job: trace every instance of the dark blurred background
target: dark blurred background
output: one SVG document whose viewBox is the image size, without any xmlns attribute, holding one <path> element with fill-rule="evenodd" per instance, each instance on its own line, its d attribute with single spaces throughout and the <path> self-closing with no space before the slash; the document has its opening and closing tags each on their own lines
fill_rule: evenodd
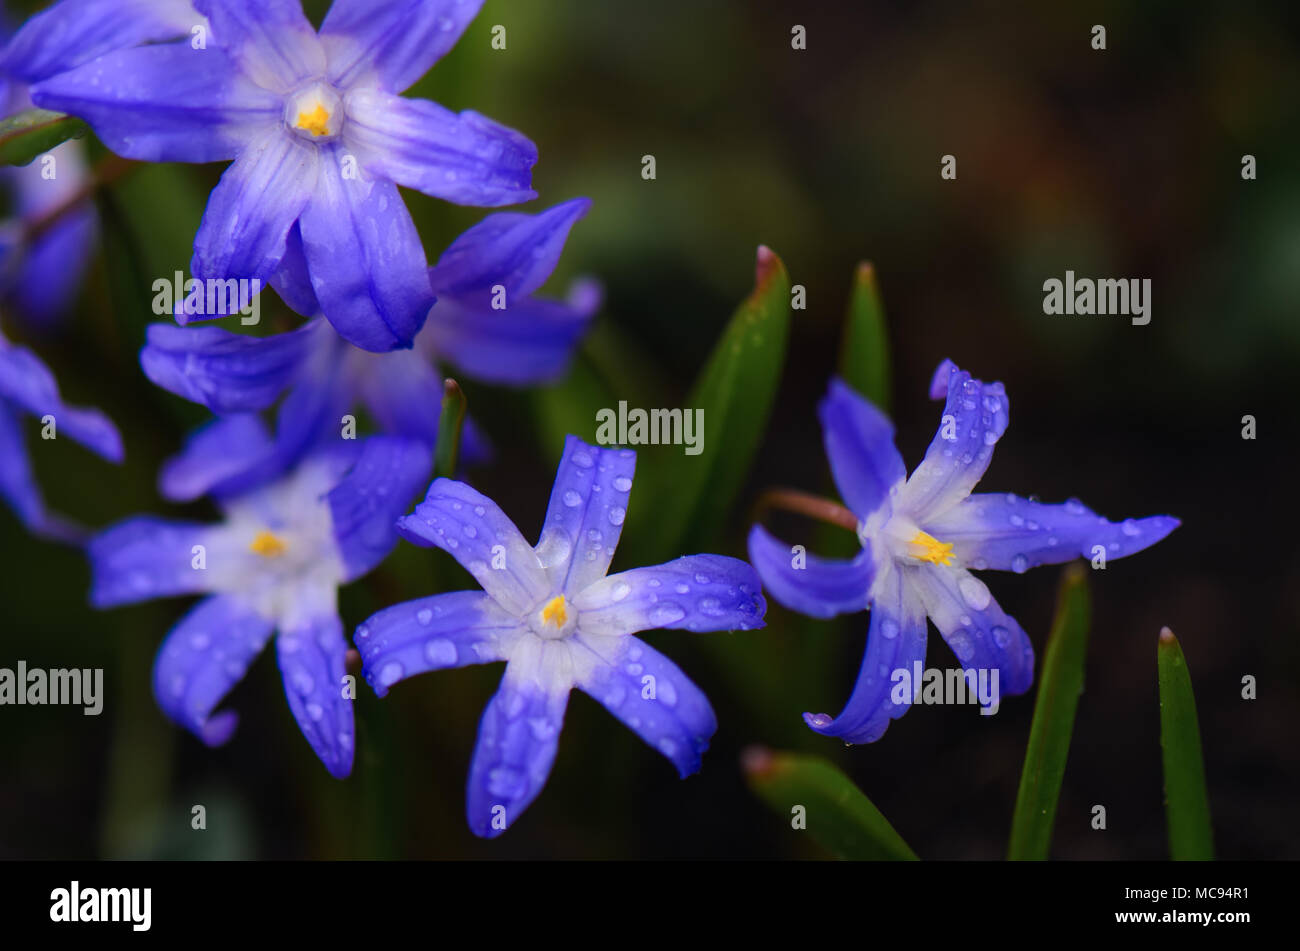
<svg viewBox="0 0 1300 951">
<path fill-rule="evenodd" d="M 765 445 L 717 550 L 740 556 L 755 496 L 773 484 L 817 491 L 829 485 L 814 408 L 835 368 L 853 270 L 873 261 L 883 291 L 894 361 L 893 411 L 908 468 L 920 460 L 941 412 L 925 398 L 931 372 L 944 357 L 1009 388 L 1013 421 L 980 488 L 1062 501 L 1073 494 L 1110 518 L 1175 513 L 1184 525 L 1163 544 L 1090 575 L 1095 610 L 1086 681 L 1060 803 L 1053 856 L 1080 859 L 1165 857 L 1155 660 L 1157 632 L 1168 623 L 1183 642 L 1196 691 L 1219 855 L 1224 858 L 1300 857 L 1297 663 L 1294 366 L 1300 354 L 1300 9 L 1296 5 L 801 3 L 755 0 L 610 3 L 593 0 L 490 0 L 459 46 L 412 91 L 456 110 L 473 108 L 528 134 L 540 147 L 533 211 L 579 194 L 593 199 L 547 292 L 560 296 L 575 275 L 597 275 L 608 300 L 568 382 L 541 393 L 463 384 L 499 456 L 471 479 L 535 538 L 565 429 L 592 440 L 598 389 L 641 406 L 679 406 L 729 315 L 752 285 L 755 247 L 770 245 L 807 292 L 808 309 L 795 312 L 786 371 Z M 550 785 L 517 825 L 495 843 L 474 840 L 463 821 L 464 783 L 480 714 L 500 678 L 500 665 L 425 675 L 379 701 L 362 685 L 357 770 L 348 782 L 331 780 L 296 730 L 270 651 L 226 701 L 242 719 L 229 745 L 211 751 L 161 717 L 148 690 L 152 654 L 189 601 L 159 602 L 99 614 L 86 606 L 88 571 L 79 553 L 33 540 L 0 511 L 0 666 L 105 667 L 106 709 L 95 719 L 72 707 L 0 708 L 0 857 L 464 858 L 815 857 L 824 854 L 749 793 L 738 761 L 749 744 L 822 753 L 847 771 L 923 858 L 998 858 L 1004 852 L 1034 697 L 1007 698 L 994 718 L 965 707 L 917 707 L 871 746 L 848 748 L 806 730 L 801 711 L 839 712 L 858 673 L 868 615 L 817 622 L 771 607 L 766 631 L 732 634 L 648 633 L 710 695 L 721 724 L 701 774 L 686 780 L 585 695 L 574 693 Z M 208 506 L 168 507 L 153 489 L 157 468 L 204 412 L 147 384 L 137 365 L 154 279 L 187 267 L 194 230 L 221 166 L 139 166 L 102 196 L 104 246 L 76 310 L 54 333 L 34 334 L 6 315 L 4 330 L 49 360 L 70 400 L 104 407 L 124 431 L 128 463 L 117 469 L 62 441 L 29 440 L 50 504 L 94 526 L 140 511 L 212 518 Z M 385 604 L 472 583 L 446 556 L 406 546 L 341 599 L 348 630 Z M 1081 276 L 1151 278 L 1153 319 L 1044 317 L 1041 282 L 1071 269 Z M 1043 653 L 1059 568 L 983 577 Z M 407 193 L 431 259 L 482 212 Z M 655 530 L 635 491 L 615 570 L 638 565 L 636 533 Z M 296 325 L 279 301 L 264 301 L 264 331 Z M 660 466 L 678 447 L 642 447 L 639 470 Z M 952 655 L 932 630 L 928 664 L 951 667 Z M 207 832 L 190 831 L 191 805 L 207 806 Z M 957 180 L 940 180 L 942 155 L 957 157 Z M 769 524 L 788 538 L 808 525 L 778 518 Z M 1241 180 L 1242 155 L 1257 157 L 1258 180 Z M 1090 829 L 1092 805 L 1107 807 L 1108 829 Z M 490 49 L 492 25 L 507 27 L 507 50 Z M 1092 25 L 1107 27 L 1107 50 L 1090 48 Z M 1241 699 L 1243 675 L 1258 678 L 1258 700 Z M 807 27 L 807 50 L 791 49 L 792 25 Z M 656 156 L 657 180 L 641 179 L 642 155 Z M 1245 414 L 1257 417 L 1258 439 L 1241 439 Z"/>
</svg>

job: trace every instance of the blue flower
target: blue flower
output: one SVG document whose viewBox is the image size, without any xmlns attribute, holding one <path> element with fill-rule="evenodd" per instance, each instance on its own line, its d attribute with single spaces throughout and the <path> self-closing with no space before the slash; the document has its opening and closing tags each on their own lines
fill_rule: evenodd
<svg viewBox="0 0 1300 951">
<path fill-rule="evenodd" d="M 98 410 L 70 406 L 62 401 L 55 379 L 46 366 L 28 349 L 15 346 L 0 335 L 0 495 L 30 530 L 37 534 L 64 540 L 74 540 L 79 531 L 46 509 L 34 476 L 17 417 L 18 412 L 30 414 L 43 421 L 55 438 L 64 434 L 109 461 L 121 462 L 123 458 L 122 440 L 112 422 Z"/>
<path fill-rule="evenodd" d="M 111 149 L 135 160 L 196 162 L 234 160 L 213 192 L 197 233 L 191 270 L 197 279 L 255 278 L 273 285 L 290 306 L 307 316 L 321 311 L 346 339 L 365 350 L 381 351 L 410 346 L 432 303 L 424 250 L 397 185 L 462 204 L 496 206 L 534 199 L 530 184 L 537 149 L 526 138 L 471 111 L 456 115 L 434 103 L 399 96 L 455 44 L 481 6 L 481 0 L 335 0 L 318 34 L 303 14 L 298 0 L 201 0 L 194 5 L 210 21 L 211 35 L 106 54 L 93 62 L 35 85 L 31 95 L 37 104 L 83 117 Z"/>
<path fill-rule="evenodd" d="M 1033 681 L 1034 653 L 1022 626 L 1001 609 L 985 585 L 969 569 L 1023 571 L 1038 565 L 1067 562 L 1078 557 L 1114 559 L 1134 554 L 1165 538 L 1180 522 L 1164 515 L 1112 524 L 1075 500 L 1054 506 L 1008 494 L 970 494 L 990 463 L 993 447 L 1007 428 L 1009 405 L 1002 383 L 984 384 L 945 360 L 931 383 L 931 398 L 946 400 L 940 427 L 923 460 L 909 478 L 893 440 L 893 426 L 879 410 L 837 379 L 819 409 L 827 454 L 839 492 L 857 520 L 862 550 L 849 562 L 792 555 L 792 549 L 755 524 L 749 538 L 749 554 L 769 594 L 788 608 L 820 619 L 871 608 L 865 656 L 854 692 L 840 716 L 804 714 L 811 729 L 855 744 L 880 738 L 891 720 L 905 714 L 913 697 L 895 701 L 891 673 L 924 664 L 928 615 L 966 670 L 998 670 L 1001 695 L 1023 694 Z"/>
<path fill-rule="evenodd" d="M 145 373 L 155 384 L 223 415 L 256 412 L 271 407 L 286 389 L 290 393 L 280 406 L 278 435 L 259 466 L 244 467 L 238 482 L 227 484 L 220 491 L 237 490 L 286 468 L 322 438 L 337 438 L 341 417 L 364 404 L 384 432 L 435 442 L 443 381 L 432 363 L 444 357 L 473 379 L 515 385 L 550 381 L 562 373 L 598 305 L 599 292 L 591 281 L 578 282 L 567 303 L 533 296 L 555 268 L 571 226 L 588 210 L 589 201 L 580 197 L 534 215 L 498 212 L 467 231 L 445 252 L 430 276 L 440 295 L 412 349 L 376 354 L 360 351 L 342 339 L 320 318 L 294 331 L 263 338 L 236 334 L 214 327 L 180 327 L 165 323 L 151 325 L 140 359 Z M 486 453 L 486 440 L 467 422 L 462 457 L 469 461 Z M 184 499 L 165 488 L 168 498 Z"/>
<path fill-rule="evenodd" d="M 697 771 L 717 722 L 706 696 L 670 661 L 632 634 L 661 627 L 706 631 L 761 628 L 766 608 L 753 568 L 740 560 L 714 555 L 687 556 L 662 565 L 606 575 L 624 522 L 636 462 L 633 450 L 596 448 L 570 435 L 558 471 L 538 546 L 532 547 L 495 503 L 460 481 L 435 479 L 424 501 L 398 523 L 398 531 L 414 544 L 446 550 L 475 577 L 484 590 L 440 594 L 390 607 L 361 624 L 355 635 L 367 680 L 381 697 L 398 681 L 429 671 L 496 661 L 508 663 L 499 691 L 484 710 L 466 792 L 469 827 L 477 836 L 494 837 L 515 821 L 544 787 L 556 752 L 569 692 L 576 686 L 589 694 L 675 765 L 683 777 Z"/>
<path fill-rule="evenodd" d="M 289 704 L 303 734 L 331 774 L 341 779 L 351 772 L 354 742 L 352 699 L 344 690 L 346 642 L 337 606 L 337 588 L 371 571 L 396 544 L 394 521 L 429 474 L 429 450 L 420 442 L 375 436 L 360 442 L 341 441 L 310 457 L 284 479 L 237 497 L 222 500 L 225 522 L 214 525 L 137 516 L 104 530 L 86 546 L 92 569 L 92 604 L 101 608 L 167 596 L 201 593 L 209 594 L 172 629 L 157 655 L 153 675 L 154 697 L 167 715 L 211 746 L 230 738 L 238 719 L 234 711 L 213 712 L 243 675 L 275 630 L 279 663 Z M 231 429 L 227 420 L 190 445 L 186 462 L 196 470 L 231 466 L 225 453 L 258 433 Z"/>
<path fill-rule="evenodd" d="M 24 167 L 0 169 L 3 184 L 11 194 L 15 218 L 0 227 L 4 258 L 0 278 L 0 297 L 13 304 L 22 316 L 38 324 L 49 324 L 67 310 L 79 289 L 97 233 L 97 218 L 90 202 L 74 202 L 90 181 L 81 143 L 68 141 L 51 150 L 52 166 L 43 158 Z M 30 108 L 29 85 L 80 66 L 108 52 L 150 42 L 171 40 L 188 33 L 191 24 L 200 20 L 187 0 L 66 0 L 30 18 L 0 49 L 0 108 L 5 116 Z"/>
</svg>

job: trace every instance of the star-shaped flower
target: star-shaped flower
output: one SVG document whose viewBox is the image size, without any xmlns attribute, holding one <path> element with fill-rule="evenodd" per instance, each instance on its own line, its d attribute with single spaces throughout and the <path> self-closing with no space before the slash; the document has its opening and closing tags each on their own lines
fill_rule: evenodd
<svg viewBox="0 0 1300 951">
<path fill-rule="evenodd" d="M 481 0 L 335 0 L 318 33 L 304 16 L 299 0 L 197 0 L 195 8 L 207 17 L 212 32 L 184 40 L 113 52 L 33 86 L 32 99 L 39 105 L 80 116 L 116 153 L 139 160 L 195 162 L 234 160 L 213 192 L 197 233 L 191 271 L 197 279 L 258 279 L 272 284 L 291 307 L 308 316 L 322 311 L 343 337 L 365 350 L 381 351 L 410 346 L 433 300 L 423 248 L 397 185 L 462 204 L 494 206 L 529 200 L 536 149 L 526 138 L 471 111 L 455 115 L 437 104 L 398 96 L 450 50 L 481 7 Z"/>
<path fill-rule="evenodd" d="M 749 553 L 767 591 L 782 605 L 820 619 L 871 608 L 865 656 L 853 694 L 839 716 L 804 714 L 811 729 L 855 744 L 880 738 L 891 720 L 905 714 L 914 698 L 894 696 L 892 673 L 924 663 L 929 616 L 966 671 L 998 670 L 1002 695 L 1023 694 L 1033 681 L 1034 653 L 1022 626 L 1002 610 L 984 583 L 969 569 L 1023 572 L 1037 565 L 1060 563 L 1080 557 L 1114 559 L 1134 554 L 1165 538 L 1180 522 L 1169 515 L 1112 523 L 1074 500 L 1055 506 L 1009 494 L 970 494 L 990 463 L 993 448 L 1008 426 L 1009 403 L 1002 383 L 985 384 L 946 360 L 938 369 L 931 384 L 930 398 L 946 400 L 940 427 L 922 462 L 908 478 L 887 416 L 838 379 L 819 408 L 827 454 L 838 490 L 858 523 L 861 551 L 849 562 L 798 555 L 758 524 L 750 531 Z"/>
<path fill-rule="evenodd" d="M 102 608 L 167 596 L 201 593 L 208 595 L 173 628 L 158 653 L 153 674 L 155 698 L 166 714 L 211 746 L 229 740 L 238 719 L 233 711 L 213 712 L 243 675 L 277 629 L 276 647 L 288 702 L 303 734 L 332 775 L 342 778 L 352 771 L 354 740 L 352 699 L 344 688 L 346 641 L 337 605 L 337 588 L 371 571 L 396 544 L 394 520 L 429 473 L 429 450 L 420 442 L 375 436 L 362 442 L 338 441 L 328 450 L 312 455 L 283 479 L 239 496 L 221 500 L 225 522 L 211 525 L 141 516 L 128 519 L 95 536 L 86 549 L 92 568 L 92 603 Z M 227 450 L 267 435 L 228 429 L 223 423 L 192 444 L 186 458 L 195 471 L 232 466 Z"/>
<path fill-rule="evenodd" d="M 633 634 L 659 628 L 711 631 L 761 628 L 766 608 L 753 568 L 740 560 L 716 555 L 691 555 L 660 565 L 606 575 L 624 523 L 636 460 L 633 450 L 593 447 L 570 435 L 558 471 L 539 543 L 532 547 L 494 502 L 462 482 L 435 479 L 424 501 L 398 523 L 399 532 L 413 543 L 447 550 L 478 580 L 484 590 L 440 594 L 387 608 L 360 625 L 355 635 L 367 680 L 381 697 L 397 682 L 428 671 L 495 661 L 508 662 L 501 687 L 484 712 L 468 781 L 467 816 L 472 832 L 492 838 L 514 823 L 544 787 L 556 752 L 569 692 L 576 687 L 588 693 L 676 766 L 683 777 L 697 771 L 717 722 L 706 696 L 671 662 Z"/>
</svg>

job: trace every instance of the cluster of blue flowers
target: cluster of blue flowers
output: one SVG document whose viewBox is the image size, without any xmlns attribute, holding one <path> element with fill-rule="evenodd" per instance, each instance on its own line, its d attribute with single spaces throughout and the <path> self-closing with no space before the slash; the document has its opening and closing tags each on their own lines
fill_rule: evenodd
<svg viewBox="0 0 1300 951">
<path fill-rule="evenodd" d="M 10 35 L 0 57 L 0 82 L 9 114 L 32 105 L 81 117 L 118 156 L 149 162 L 230 162 L 210 198 L 195 238 L 191 272 L 197 280 L 259 280 L 307 320 L 293 331 L 260 338 L 190 323 L 202 316 L 180 305 L 175 322 L 150 326 L 140 364 L 153 383 L 214 413 L 160 473 L 160 492 L 171 501 L 211 498 L 225 518 L 213 525 L 138 516 L 104 530 L 84 543 L 93 571 L 92 603 L 101 608 L 163 596 L 204 595 L 167 636 L 154 663 L 154 695 L 167 716 L 213 746 L 232 736 L 236 714 L 217 708 L 273 634 L 290 709 L 319 759 L 334 777 L 351 773 L 355 734 L 337 589 L 374 569 L 402 538 L 446 551 L 471 573 L 483 590 L 442 593 L 385 608 L 354 631 L 365 679 L 379 696 L 414 674 L 504 660 L 505 675 L 481 722 L 466 797 L 472 831 L 493 837 L 517 820 L 547 782 L 571 689 L 586 691 L 686 775 L 697 770 L 717 723 L 707 697 L 669 660 L 634 635 L 651 629 L 744 630 L 764 625 L 763 585 L 784 605 L 817 618 L 871 608 L 866 658 L 852 699 L 840 717 L 806 716 L 812 729 L 856 743 L 874 740 L 907 706 L 890 700 L 888 671 L 924 658 L 928 615 L 964 666 L 1000 669 L 1007 693 L 1024 692 L 1034 676 L 1030 641 L 969 569 L 1011 569 L 1068 560 L 1101 544 L 1112 558 L 1133 553 L 1167 535 L 1178 523 L 1165 517 L 1111 524 L 1074 502 L 1052 507 L 1011 496 L 970 495 L 1007 423 L 1006 393 L 944 363 L 931 390 L 946 401 L 943 429 L 909 480 L 882 413 L 837 381 L 821 408 L 827 451 L 840 491 L 858 521 L 862 552 L 850 562 L 792 562 L 789 547 L 755 525 L 746 561 L 706 554 L 608 575 L 632 491 L 635 452 L 568 440 L 535 547 L 492 501 L 463 482 L 439 477 L 408 515 L 411 500 L 429 478 L 443 385 L 435 360 L 489 384 L 528 385 L 560 377 L 601 301 L 597 285 L 580 281 L 564 301 L 535 297 L 590 202 L 577 197 L 537 214 L 494 212 L 464 233 L 430 266 L 398 185 L 459 204 L 492 207 L 529 201 L 536 149 L 526 137 L 483 116 L 401 96 L 459 40 L 482 0 L 335 0 L 318 32 L 291 0 L 61 0 Z M 88 180 L 77 142 L 60 146 L 57 185 L 24 169 L 7 172 L 17 216 L 0 229 L 0 297 L 18 313 L 44 323 L 68 305 L 97 230 L 90 205 L 72 202 Z M 31 352 L 0 339 L 0 493 L 32 532 L 70 539 L 76 530 L 44 507 L 13 411 L 55 418 L 61 431 L 110 461 L 122 459 L 121 437 L 102 413 L 65 406 L 50 373 Z M 380 431 L 361 439 L 341 438 L 340 421 L 363 404 Z M 467 425 L 465 455 L 486 459 L 487 437 Z"/>
</svg>

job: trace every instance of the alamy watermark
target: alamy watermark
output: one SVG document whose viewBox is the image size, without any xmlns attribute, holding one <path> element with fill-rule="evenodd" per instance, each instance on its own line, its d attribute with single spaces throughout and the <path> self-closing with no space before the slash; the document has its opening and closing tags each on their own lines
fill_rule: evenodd
<svg viewBox="0 0 1300 951">
<path fill-rule="evenodd" d="M 698 455 L 703 451 L 704 431 L 704 408 L 686 409 L 628 409 L 627 401 L 620 401 L 617 409 L 603 408 L 596 412 L 596 442 L 600 445 L 683 445 L 685 455 Z"/>
<path fill-rule="evenodd" d="M 891 675 L 891 701 L 898 706 L 909 704 L 944 705 L 979 703 L 981 707 L 980 714 L 984 716 L 996 715 L 1000 706 L 999 670 L 995 668 L 955 668 L 949 669 L 923 668 L 920 660 L 913 662 L 912 668 L 896 668 Z"/>
<path fill-rule="evenodd" d="M 1151 321 L 1151 279 L 1076 278 L 1073 270 L 1066 270 L 1064 281 L 1051 277 L 1043 283 L 1043 312 L 1047 315 L 1108 315 L 1131 316 L 1131 324 L 1141 326 Z"/>
<path fill-rule="evenodd" d="M 0 705 L 81 705 L 85 716 L 98 716 L 103 710 L 103 668 L 57 669 L 28 668 L 25 661 L 19 660 L 16 669 L 0 668 Z"/>
<path fill-rule="evenodd" d="M 263 283 L 257 278 L 198 279 L 194 278 L 185 279 L 182 271 L 175 271 L 172 281 L 162 277 L 154 281 L 152 287 L 154 294 L 152 309 L 155 314 L 178 318 L 199 317 L 220 317 L 241 314 L 241 325 L 252 326 L 260 322 L 260 293 Z"/>
<path fill-rule="evenodd" d="M 79 881 L 73 880 L 68 888 L 57 888 L 51 891 L 50 920 L 57 923 L 100 922 L 129 922 L 135 932 L 150 931 L 152 888 L 81 888 Z"/>
</svg>

